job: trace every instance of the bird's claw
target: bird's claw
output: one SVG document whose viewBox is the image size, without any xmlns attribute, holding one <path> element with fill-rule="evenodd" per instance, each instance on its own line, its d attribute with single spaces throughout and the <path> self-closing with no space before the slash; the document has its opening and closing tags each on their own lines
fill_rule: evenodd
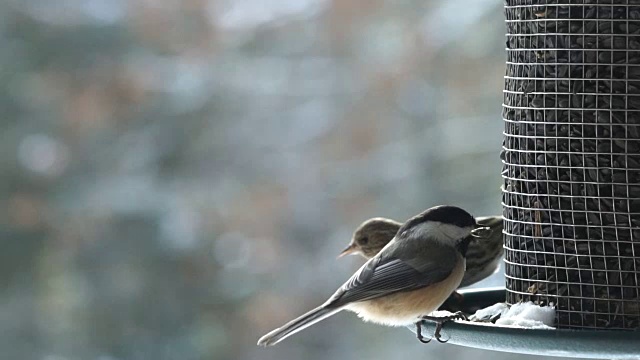
<svg viewBox="0 0 640 360">
<path fill-rule="evenodd" d="M 438 321 L 434 332 L 434 336 L 433 337 L 440 343 L 444 343 L 448 342 L 449 339 L 442 340 L 441 331 L 443 326 L 443 322 L 439 321 Z"/>
<path fill-rule="evenodd" d="M 440 333 L 436 334 L 438 335 L 434 335 L 436 339 L 438 342 L 443 344 L 448 342 L 449 340 L 449 338 L 443 340 L 441 337 Z"/>
<path fill-rule="evenodd" d="M 436 322 L 436 327 L 433 338 L 434 338 L 441 343 L 445 343 L 449 341 L 449 339 L 442 340 L 441 331 L 444 323 L 455 320 L 468 320 L 467 316 L 459 311 L 447 316 L 423 316 L 422 319 Z M 419 335 L 419 340 L 423 336 Z M 418 326 L 419 330 L 421 328 Z M 428 340 L 431 341 L 431 339 Z"/>
<path fill-rule="evenodd" d="M 431 338 L 427 339 L 422 336 L 422 326 L 421 322 L 418 322 L 414 325 L 416 325 L 416 333 L 417 339 L 421 342 L 425 344 L 430 343 L 433 338 Z"/>
</svg>

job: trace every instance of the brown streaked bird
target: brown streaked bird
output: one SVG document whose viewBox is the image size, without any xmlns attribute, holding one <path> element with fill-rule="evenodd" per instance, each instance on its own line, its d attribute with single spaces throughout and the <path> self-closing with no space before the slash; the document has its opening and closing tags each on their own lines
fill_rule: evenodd
<svg viewBox="0 0 640 360">
<path fill-rule="evenodd" d="M 465 256 L 472 237 L 468 236 L 483 231 L 487 228 L 480 228 L 473 216 L 459 207 L 441 205 L 429 209 L 405 222 L 399 229 L 391 241 L 377 254 L 370 259 L 323 304 L 265 335 L 258 340 L 258 345 L 268 346 L 276 344 L 286 338 L 318 322 L 343 310 L 347 310 L 357 313 L 363 320 L 390 326 L 404 326 L 416 324 L 418 338 L 422 341 L 419 320 L 438 308 L 459 285 L 463 277 L 465 269 Z"/>
<path fill-rule="evenodd" d="M 490 231 L 482 241 L 470 241 L 466 257 L 466 271 L 459 287 L 466 287 L 482 280 L 495 273 L 498 269 L 503 257 L 503 242 L 502 231 L 503 227 L 502 216 L 476 217 L 477 222 L 482 226 L 488 227 Z M 367 259 L 371 258 L 384 248 L 396 234 L 402 224 L 394 220 L 380 217 L 376 217 L 365 221 L 356 229 L 348 246 L 342 251 L 338 257 L 357 254 Z"/>
</svg>

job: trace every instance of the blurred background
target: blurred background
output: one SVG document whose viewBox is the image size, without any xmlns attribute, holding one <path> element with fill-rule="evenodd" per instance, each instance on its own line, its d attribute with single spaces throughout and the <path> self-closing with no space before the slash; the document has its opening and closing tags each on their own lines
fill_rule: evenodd
<svg viewBox="0 0 640 360">
<path fill-rule="evenodd" d="M 5 359 L 75 360 L 166 359 L 359 359 L 430 358 L 521 359 L 530 358 L 437 344 L 421 345 L 408 329 L 367 325 L 348 312 L 332 318 L 268 350 L 254 345 L 260 335 L 324 301 L 363 261 L 355 258 L 336 260 L 357 225 L 373 215 L 402 220 L 441 202 L 459 205 L 478 215 L 500 214 L 501 103 L 505 54 L 502 3 L 498 1 L 288 0 L 4 0 L 0 5 L 0 200 L 0 358 Z M 501 273 L 478 286 L 503 284 Z"/>
</svg>

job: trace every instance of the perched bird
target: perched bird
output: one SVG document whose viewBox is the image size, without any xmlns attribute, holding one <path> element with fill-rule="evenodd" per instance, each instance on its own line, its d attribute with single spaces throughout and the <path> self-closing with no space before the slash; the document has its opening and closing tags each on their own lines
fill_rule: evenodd
<svg viewBox="0 0 640 360">
<path fill-rule="evenodd" d="M 391 326 L 404 326 L 415 324 L 418 328 L 418 338 L 422 340 L 420 333 L 420 321 L 422 317 L 437 309 L 459 285 L 465 272 L 465 256 L 471 239 L 470 235 L 482 230 L 472 215 L 459 207 L 442 205 L 429 209 L 405 222 L 399 229 L 396 234 L 381 251 L 370 259 L 323 304 L 316 308 L 265 335 L 258 340 L 258 345 L 274 345 L 291 335 L 343 310 L 356 312 L 363 320 Z"/>
<path fill-rule="evenodd" d="M 466 287 L 482 280 L 495 273 L 498 269 L 503 257 L 503 239 L 502 234 L 503 224 L 501 216 L 476 217 L 478 224 L 486 227 L 490 230 L 482 241 L 470 241 L 466 257 L 466 272 L 459 287 Z M 369 259 L 376 255 L 383 247 L 387 245 L 396 234 L 402 224 L 390 219 L 378 217 L 364 221 L 355 231 L 351 241 L 338 257 L 357 254 Z"/>
</svg>

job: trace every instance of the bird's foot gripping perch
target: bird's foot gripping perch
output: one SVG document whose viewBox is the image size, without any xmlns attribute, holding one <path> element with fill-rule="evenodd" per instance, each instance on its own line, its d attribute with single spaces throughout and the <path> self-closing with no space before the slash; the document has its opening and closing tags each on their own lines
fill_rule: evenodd
<svg viewBox="0 0 640 360">
<path fill-rule="evenodd" d="M 426 339 L 422 336 L 421 331 L 422 324 L 420 322 L 416 323 L 417 330 L 416 333 L 418 340 L 424 343 L 428 343 L 434 338 L 441 343 L 447 343 L 448 339 L 443 340 L 441 336 L 441 331 L 444 323 L 455 320 L 468 320 L 466 315 L 459 311 L 458 312 L 445 316 L 423 316 L 422 319 L 427 320 L 433 321 L 437 323 L 433 338 Z"/>
<path fill-rule="evenodd" d="M 415 324 L 416 326 L 416 333 L 417 339 L 421 342 L 426 344 L 430 342 L 431 342 L 432 338 L 427 339 L 422 336 L 422 326 L 421 321 L 420 321 Z"/>
</svg>

